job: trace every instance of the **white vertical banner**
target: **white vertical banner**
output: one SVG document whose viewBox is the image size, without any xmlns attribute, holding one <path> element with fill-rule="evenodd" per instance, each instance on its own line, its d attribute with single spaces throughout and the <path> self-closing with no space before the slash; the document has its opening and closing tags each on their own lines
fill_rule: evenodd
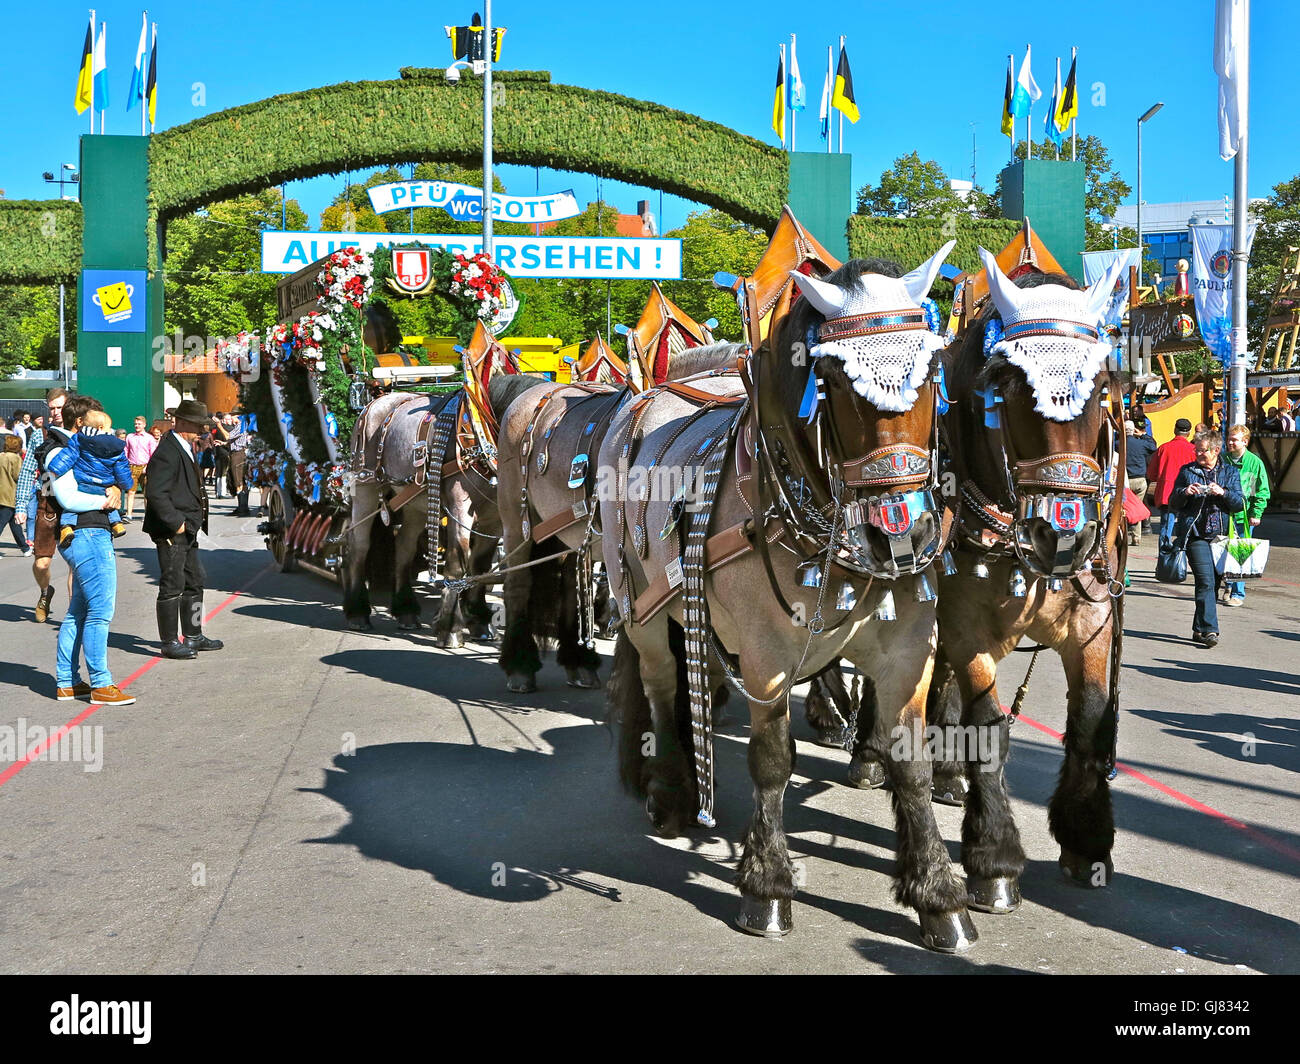
<svg viewBox="0 0 1300 1064">
<path fill-rule="evenodd" d="M 1214 69 L 1218 77 L 1218 107 L 1219 149 L 1222 160 L 1234 159 L 1240 144 L 1240 135 L 1246 124 L 1246 102 L 1248 98 L 1242 74 L 1248 63 L 1246 22 L 1248 15 L 1248 0 L 1216 0 L 1216 11 L 1214 49 Z"/>
<path fill-rule="evenodd" d="M 1122 249 L 1087 252 L 1082 255 L 1085 284 L 1090 286 L 1100 280 L 1116 260 L 1123 260 L 1125 267 L 1119 276 L 1102 317 L 1103 322 L 1108 326 L 1113 326 L 1115 331 L 1111 336 L 1117 336 L 1129 300 L 1129 268 L 1137 265 L 1138 248 L 1120 248 Z"/>
<path fill-rule="evenodd" d="M 1200 333 L 1207 347 L 1225 365 L 1229 365 L 1233 352 L 1232 305 L 1233 287 L 1233 227 L 1229 225 L 1193 225 L 1191 229 L 1193 246 L 1192 277 L 1191 285 Z M 1246 255 L 1250 252 L 1257 223 L 1252 219 L 1247 224 Z"/>
</svg>

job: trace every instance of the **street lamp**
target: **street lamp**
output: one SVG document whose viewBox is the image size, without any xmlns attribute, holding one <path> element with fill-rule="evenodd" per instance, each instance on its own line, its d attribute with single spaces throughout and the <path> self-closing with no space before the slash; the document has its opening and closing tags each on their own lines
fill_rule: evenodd
<svg viewBox="0 0 1300 1064">
<path fill-rule="evenodd" d="M 1143 261 L 1145 250 L 1143 242 L 1142 219 L 1142 126 L 1156 114 L 1163 106 L 1163 102 L 1158 102 L 1137 119 L 1137 224 L 1138 252 L 1137 280 L 1139 289 L 1142 284 Z"/>
<path fill-rule="evenodd" d="M 56 178 L 53 172 L 43 172 L 43 178 L 48 183 L 57 183 L 60 188 L 60 198 L 76 201 L 79 197 L 64 195 L 63 187 L 68 184 L 78 187 L 80 176 L 74 164 L 63 163 Z M 59 289 L 59 366 L 66 383 L 68 376 L 65 330 L 65 284 L 60 282 Z"/>
</svg>

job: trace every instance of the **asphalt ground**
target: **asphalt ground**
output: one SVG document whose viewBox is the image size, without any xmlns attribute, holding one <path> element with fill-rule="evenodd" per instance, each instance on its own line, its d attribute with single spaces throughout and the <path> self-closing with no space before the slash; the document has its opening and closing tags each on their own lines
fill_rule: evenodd
<svg viewBox="0 0 1300 1064">
<path fill-rule="evenodd" d="M 102 764 L 43 759 L 0 765 L 0 971 L 26 973 L 562 972 L 883 973 L 1293 973 L 1300 970 L 1300 839 L 1296 781 L 1300 766 L 1300 519 L 1270 517 L 1263 529 L 1275 542 L 1268 576 L 1250 586 L 1246 607 L 1221 611 L 1221 644 L 1211 652 L 1190 644 L 1191 588 L 1153 582 L 1154 536 L 1134 552 L 1126 634 L 1114 880 L 1107 890 L 1084 890 L 1062 880 L 1045 810 L 1061 760 L 1065 678 L 1054 656 L 1041 659 L 1006 771 L 1029 862 L 1021 883 L 1025 904 L 1012 916 L 973 915 L 981 938 L 970 953 L 946 958 L 920 947 L 916 918 L 890 899 L 894 836 L 888 793 L 846 786 L 847 755 L 815 746 L 797 705 L 798 765 L 784 804 L 791 849 L 807 871 L 788 938 L 756 940 L 733 929 L 738 844 L 751 809 L 744 724 L 733 722 L 718 735 L 718 829 L 667 842 L 650 835 L 642 808 L 619 790 L 602 692 L 568 689 L 553 661 L 543 667 L 538 694 L 510 697 L 490 644 L 440 651 L 428 630 L 404 634 L 382 613 L 372 634 L 345 630 L 337 585 L 309 574 L 276 572 L 251 520 L 232 519 L 229 500 L 214 502 L 213 536 L 203 540 L 209 632 L 227 647 L 188 663 L 156 659 L 154 550 L 135 524 L 119 545 L 119 593 L 109 665 L 138 703 L 97 709 L 53 699 L 54 642 L 67 600 L 63 562 L 54 561 L 57 595 L 50 623 L 36 625 L 30 568 L 10 544 L 0 549 L 0 726 L 100 728 Z M 960 809 L 934 807 L 954 861 L 959 859 Z M 1009 701 L 1030 655 L 1012 655 L 999 686 Z"/>
</svg>

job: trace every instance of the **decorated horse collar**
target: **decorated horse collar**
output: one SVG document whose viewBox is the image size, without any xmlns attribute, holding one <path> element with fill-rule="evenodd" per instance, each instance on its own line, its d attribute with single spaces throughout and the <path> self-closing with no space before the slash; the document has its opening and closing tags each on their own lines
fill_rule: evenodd
<svg viewBox="0 0 1300 1064">
<path fill-rule="evenodd" d="M 931 313 L 928 307 L 876 311 L 826 319 L 817 330 L 817 338 L 822 341 L 837 340 L 914 330 L 924 331 L 931 328 L 930 323 Z M 933 305 L 927 298 L 926 303 Z"/>
</svg>

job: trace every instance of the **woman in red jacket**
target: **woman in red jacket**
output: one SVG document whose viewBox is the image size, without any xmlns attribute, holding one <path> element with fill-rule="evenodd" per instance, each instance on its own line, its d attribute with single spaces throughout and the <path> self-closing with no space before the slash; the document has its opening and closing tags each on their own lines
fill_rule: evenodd
<svg viewBox="0 0 1300 1064">
<path fill-rule="evenodd" d="M 1187 464 L 1196 460 L 1196 452 L 1191 440 L 1193 426 L 1186 418 L 1179 418 L 1175 423 L 1175 437 L 1158 448 L 1148 464 L 1148 483 L 1154 486 L 1155 504 L 1163 509 L 1159 537 L 1161 542 L 1172 541 L 1176 514 L 1170 507 L 1170 499 L 1179 471 Z"/>
</svg>

